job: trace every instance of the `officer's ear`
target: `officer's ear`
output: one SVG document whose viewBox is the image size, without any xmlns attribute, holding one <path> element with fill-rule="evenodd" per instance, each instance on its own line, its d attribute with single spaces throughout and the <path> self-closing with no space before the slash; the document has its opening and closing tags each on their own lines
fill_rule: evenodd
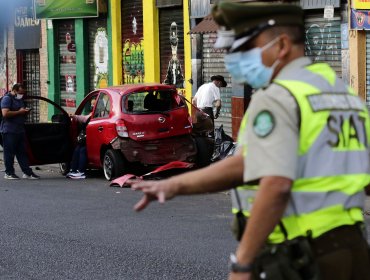
<svg viewBox="0 0 370 280">
<path fill-rule="evenodd" d="M 278 58 L 279 60 L 283 60 L 289 55 L 292 50 L 292 46 L 293 46 L 291 39 L 287 34 L 281 34 L 280 37 L 280 39 L 278 43 L 280 49 L 279 51 Z"/>
</svg>

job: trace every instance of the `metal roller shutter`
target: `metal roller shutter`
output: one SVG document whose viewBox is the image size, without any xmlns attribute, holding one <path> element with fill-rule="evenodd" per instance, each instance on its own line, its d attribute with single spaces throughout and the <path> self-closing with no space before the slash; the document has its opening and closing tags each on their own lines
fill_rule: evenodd
<svg viewBox="0 0 370 280">
<path fill-rule="evenodd" d="M 168 84 L 175 84 L 177 88 L 183 88 L 184 82 L 184 35 L 183 14 L 182 7 L 178 7 L 174 8 L 164 8 L 159 9 L 159 29 L 160 51 L 161 82 Z M 173 55 L 172 52 L 176 52 L 177 59 L 173 59 Z"/>
<path fill-rule="evenodd" d="M 310 14 L 305 16 L 305 54 L 315 62 L 325 62 L 332 66 L 340 78 L 342 75 L 341 40 L 341 21 L 339 12 L 335 12 L 335 17 L 331 20 L 323 19 L 323 13 L 317 14 Z"/>
<path fill-rule="evenodd" d="M 107 24 L 107 20 L 104 18 L 97 19 L 88 19 L 89 49 L 89 87 L 90 91 L 108 86 L 108 43 Z"/>
<path fill-rule="evenodd" d="M 142 0 L 133 0 L 131 1 L 123 1 L 122 4 L 121 16 L 122 22 L 122 45 L 123 49 L 122 52 L 123 56 L 122 61 L 122 81 L 124 84 L 131 83 L 140 83 L 144 82 L 144 55 L 143 32 L 143 11 Z"/>
<path fill-rule="evenodd" d="M 368 30 L 366 33 L 366 103 L 369 109 L 370 109 L 370 33 Z"/>
<path fill-rule="evenodd" d="M 220 88 L 221 94 L 222 107 L 219 118 L 215 120 L 215 126 L 216 128 L 223 124 L 224 129 L 226 133 L 230 136 L 232 136 L 232 126 L 231 103 L 232 90 L 231 83 L 231 77 L 225 68 L 224 63 L 224 59 L 225 51 L 223 50 L 214 49 L 213 46 L 217 38 L 217 34 L 213 33 L 208 34 L 203 34 L 203 42 L 202 65 L 202 69 L 203 83 L 211 82 L 211 76 L 216 75 L 223 75 L 228 84 L 226 88 Z"/>
<path fill-rule="evenodd" d="M 60 104 L 66 111 L 70 113 L 74 113 L 76 106 L 76 53 L 68 50 L 68 44 L 75 41 L 75 28 L 73 20 L 64 20 L 57 22 L 57 42 L 59 50 L 60 88 Z"/>
<path fill-rule="evenodd" d="M 40 55 L 38 49 L 32 49 L 28 50 L 21 50 L 17 51 L 17 58 L 18 68 L 17 66 L 18 74 L 18 79 L 22 82 L 25 87 L 27 91 L 27 95 L 34 96 L 40 96 Z M 39 100 L 28 100 L 26 103 L 28 107 L 32 108 L 32 111 L 26 115 L 26 122 L 40 122 L 40 107 Z"/>
</svg>

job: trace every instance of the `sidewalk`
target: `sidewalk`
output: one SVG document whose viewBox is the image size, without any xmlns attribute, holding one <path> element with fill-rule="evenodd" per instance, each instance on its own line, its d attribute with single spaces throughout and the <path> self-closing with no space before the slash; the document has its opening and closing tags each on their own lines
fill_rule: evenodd
<svg viewBox="0 0 370 280">
<path fill-rule="evenodd" d="M 49 164 L 45 165 L 41 165 L 31 166 L 31 167 L 36 174 L 39 171 L 47 172 L 58 173 L 60 172 L 59 165 L 60 164 Z M 0 176 L 4 177 L 3 176 L 1 173 L 3 173 L 5 170 L 3 159 L 3 150 L 1 146 L 0 147 Z M 15 158 L 15 166 L 14 166 L 16 170 L 20 168 L 19 167 L 17 160 Z"/>
</svg>

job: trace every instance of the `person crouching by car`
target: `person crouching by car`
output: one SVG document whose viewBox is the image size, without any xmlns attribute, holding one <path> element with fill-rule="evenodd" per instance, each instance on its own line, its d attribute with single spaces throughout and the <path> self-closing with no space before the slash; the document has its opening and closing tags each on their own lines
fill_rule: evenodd
<svg viewBox="0 0 370 280">
<path fill-rule="evenodd" d="M 67 178 L 76 179 L 85 179 L 86 177 L 85 173 L 86 169 L 87 161 L 86 136 L 86 128 L 90 120 L 95 103 L 96 99 L 92 99 L 90 104 L 90 113 L 87 115 L 75 115 L 74 117 L 80 125 L 81 129 L 77 137 L 77 145 L 74 150 L 70 167 L 70 172 L 66 176 Z"/>
</svg>

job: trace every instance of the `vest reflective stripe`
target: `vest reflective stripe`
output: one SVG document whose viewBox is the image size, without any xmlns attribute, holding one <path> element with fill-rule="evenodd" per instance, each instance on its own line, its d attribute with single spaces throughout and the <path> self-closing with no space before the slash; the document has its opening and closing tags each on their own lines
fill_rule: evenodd
<svg viewBox="0 0 370 280">
<path fill-rule="evenodd" d="M 291 197 L 282 221 L 288 232 L 288 239 L 307 234 L 307 231 L 311 231 L 314 238 L 336 227 L 343 225 L 350 225 L 363 220 L 362 209 L 364 202 L 364 193 L 363 189 L 370 181 L 370 168 L 368 147 L 370 142 L 370 124 L 368 112 L 366 107 L 341 80 L 337 78 L 335 73 L 327 64 L 317 63 L 297 71 L 288 77 L 281 76 L 275 83 L 284 87 L 291 93 L 298 103 L 301 115 L 298 155 L 297 178 L 293 183 Z M 255 191 L 246 187 L 238 187 L 238 192 L 245 215 L 249 217 Z M 280 227 L 276 227 L 269 237 L 269 242 L 276 243 L 285 240 Z M 235 198 L 233 200 L 233 211 L 235 214 Z"/>
<path fill-rule="evenodd" d="M 242 152 L 244 157 L 246 156 L 246 152 L 247 152 L 246 146 L 244 146 L 242 145 L 242 141 L 245 131 L 246 133 L 246 129 L 247 123 L 248 115 L 249 114 L 245 113 L 241 122 L 237 139 L 237 145 L 243 146 L 242 147 Z"/>
<path fill-rule="evenodd" d="M 331 207 L 325 208 L 305 215 L 285 217 L 282 221 L 288 232 L 288 239 L 292 239 L 299 236 L 305 235 L 311 231 L 313 239 L 332 229 L 344 225 L 352 225 L 363 220 L 362 210 L 358 208 L 352 208 L 348 210 L 344 210 L 339 204 Z M 285 238 L 278 225 L 268 237 L 268 243 L 279 243 L 284 242 Z"/>
<path fill-rule="evenodd" d="M 365 196 L 364 192 L 355 192 L 353 195 L 338 191 L 321 191 L 319 192 L 301 192 L 297 191 L 291 193 L 291 201 L 294 203 L 289 203 L 285 211 L 284 216 L 287 217 L 293 215 L 303 215 L 326 207 L 330 207 L 339 204 L 343 205 L 343 209 L 349 209 L 355 207 L 361 208 L 364 204 Z M 242 189 L 238 188 L 238 193 L 241 207 L 244 211 L 244 213 L 248 215 L 252 208 L 253 203 L 257 190 L 246 188 Z M 235 213 L 239 210 L 238 202 L 233 191 L 231 194 L 233 209 L 233 213 Z"/>
</svg>

